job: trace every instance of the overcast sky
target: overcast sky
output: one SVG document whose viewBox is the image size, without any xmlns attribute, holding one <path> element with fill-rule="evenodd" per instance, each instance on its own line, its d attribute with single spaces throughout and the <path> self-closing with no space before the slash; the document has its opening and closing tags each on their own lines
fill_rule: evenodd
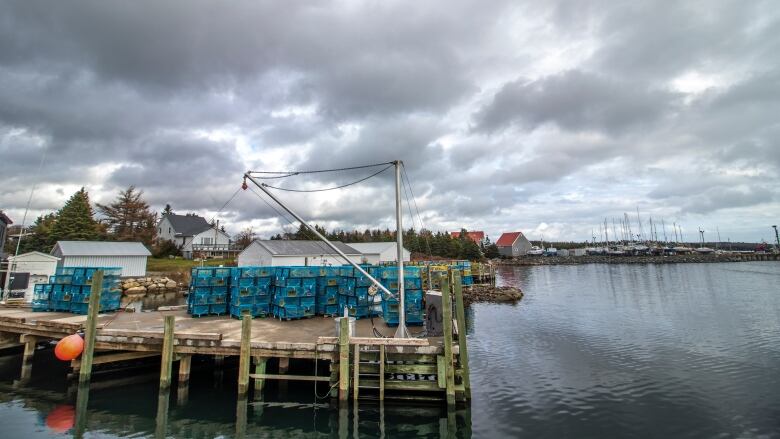
<svg viewBox="0 0 780 439">
<path fill-rule="evenodd" d="M 713 240 L 717 226 L 724 240 L 773 240 L 771 225 L 780 222 L 780 10 L 776 1 L 457 1 L 230 2 L 218 1 L 2 1 L 0 24 L 0 208 L 20 224 L 31 187 L 37 183 L 29 218 L 58 209 L 73 192 L 85 185 L 94 202 L 109 202 L 121 188 L 136 185 L 156 211 L 169 202 L 177 213 L 192 212 L 219 219 L 232 233 L 250 225 L 264 237 L 291 227 L 253 193 L 241 191 L 222 212 L 217 212 L 239 187 L 244 170 L 314 169 L 404 160 L 424 225 L 435 230 L 482 229 L 495 241 L 501 232 L 520 230 L 532 238 L 586 240 L 604 219 L 636 214 L 681 224 L 691 241 L 700 225 Z M 277 193 L 305 216 L 329 228 L 393 226 L 393 175 L 389 171 L 358 186 L 316 194 Z M 294 188 L 334 187 L 370 174 L 372 170 L 281 179 L 271 184 Z"/>
</svg>

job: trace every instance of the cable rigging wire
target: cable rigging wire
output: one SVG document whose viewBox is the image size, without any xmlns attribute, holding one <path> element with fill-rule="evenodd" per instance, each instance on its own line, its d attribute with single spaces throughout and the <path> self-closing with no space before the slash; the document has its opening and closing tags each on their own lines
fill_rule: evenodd
<svg viewBox="0 0 780 439">
<path fill-rule="evenodd" d="M 376 167 L 386 165 L 393 165 L 395 162 L 385 162 L 381 163 L 366 165 L 339 168 L 319 170 L 297 171 L 248 171 L 247 174 L 287 174 L 292 175 L 321 173 L 336 172 L 350 170 L 362 169 Z"/>
<path fill-rule="evenodd" d="M 410 180 L 406 171 L 405 166 L 402 161 L 402 174 L 409 188 L 415 208 L 420 225 L 421 229 L 420 230 L 421 234 L 425 229 L 424 224 L 421 216 L 416 202 L 416 198 L 413 192 Z M 428 233 L 425 233 L 424 235 L 426 243 L 426 247 L 428 252 L 429 257 L 432 257 L 431 247 Z"/>
<path fill-rule="evenodd" d="M 320 192 L 328 191 L 333 190 L 340 189 L 360 183 L 374 177 L 391 168 L 393 165 L 391 164 L 380 170 L 368 176 L 352 182 L 335 187 L 315 189 L 306 190 L 300 189 L 285 188 L 274 186 L 265 183 L 261 184 L 265 187 L 291 192 L 305 193 Z"/>
</svg>

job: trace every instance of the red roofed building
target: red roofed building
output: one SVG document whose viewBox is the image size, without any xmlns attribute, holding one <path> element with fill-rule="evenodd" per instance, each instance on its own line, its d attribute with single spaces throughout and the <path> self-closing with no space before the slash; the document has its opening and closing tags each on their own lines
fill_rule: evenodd
<svg viewBox="0 0 780 439">
<path fill-rule="evenodd" d="M 496 243 L 500 254 L 503 256 L 511 257 L 525 255 L 531 248 L 531 242 L 524 236 L 522 232 L 509 232 L 507 233 L 503 233 Z"/>
<path fill-rule="evenodd" d="M 467 236 L 473 241 L 478 244 L 482 243 L 485 239 L 485 235 L 484 231 L 467 231 Z M 454 238 L 459 238 L 461 232 L 451 232 L 451 236 Z"/>
</svg>

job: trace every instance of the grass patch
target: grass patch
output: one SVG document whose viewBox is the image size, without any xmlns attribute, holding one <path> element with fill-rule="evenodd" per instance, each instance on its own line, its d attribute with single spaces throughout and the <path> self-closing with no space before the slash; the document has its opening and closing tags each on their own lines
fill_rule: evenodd
<svg viewBox="0 0 780 439">
<path fill-rule="evenodd" d="M 156 272 L 189 272 L 192 267 L 201 266 L 202 263 L 205 266 L 217 266 L 221 265 L 228 266 L 235 266 L 235 259 L 231 258 L 217 259 L 210 259 L 203 261 L 190 260 L 181 258 L 172 259 L 166 258 L 147 258 L 147 271 Z"/>
</svg>

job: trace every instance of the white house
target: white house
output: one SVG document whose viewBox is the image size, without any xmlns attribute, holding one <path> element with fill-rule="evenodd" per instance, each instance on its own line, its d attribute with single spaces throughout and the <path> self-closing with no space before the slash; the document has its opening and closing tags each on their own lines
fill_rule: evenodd
<svg viewBox="0 0 780 439">
<path fill-rule="evenodd" d="M 34 285 L 40 283 L 47 283 L 50 276 L 54 275 L 56 270 L 57 264 L 60 258 L 40 252 L 34 251 L 31 252 L 9 257 L 9 271 L 13 273 L 25 273 L 29 274 L 29 279 L 27 288 L 24 295 L 25 300 L 29 302 L 32 300 Z"/>
<path fill-rule="evenodd" d="M 352 248 L 360 252 L 364 256 L 360 259 L 365 263 L 376 265 L 383 262 L 393 262 L 397 261 L 397 242 L 372 242 L 370 243 L 353 243 L 347 244 Z M 403 261 L 410 261 L 411 257 L 410 253 L 405 247 L 403 250 Z"/>
<path fill-rule="evenodd" d="M 525 255 L 532 248 L 530 241 L 524 236 L 522 232 L 510 232 L 506 233 L 503 233 L 496 243 L 500 254 L 504 256 L 514 257 L 515 256 Z"/>
<path fill-rule="evenodd" d="M 224 255 L 231 251 L 230 236 L 219 229 L 217 225 L 211 225 L 205 218 L 194 215 L 185 215 L 167 214 L 162 216 L 158 226 L 158 239 L 173 241 L 181 250 L 184 257 L 190 260 L 196 253 L 205 256 Z"/>
<path fill-rule="evenodd" d="M 141 242 L 115 242 L 93 241 L 58 241 L 50 253 L 60 259 L 57 266 L 96 267 L 122 267 L 121 277 L 138 277 L 145 276 L 146 272 L 147 257 L 152 255 Z"/>
<path fill-rule="evenodd" d="M 238 255 L 237 266 L 311 266 L 342 265 L 347 264 L 345 260 L 323 242 L 319 241 L 288 240 L 255 240 Z M 350 260 L 356 263 L 361 263 L 362 253 L 339 241 L 332 241 Z"/>
</svg>

